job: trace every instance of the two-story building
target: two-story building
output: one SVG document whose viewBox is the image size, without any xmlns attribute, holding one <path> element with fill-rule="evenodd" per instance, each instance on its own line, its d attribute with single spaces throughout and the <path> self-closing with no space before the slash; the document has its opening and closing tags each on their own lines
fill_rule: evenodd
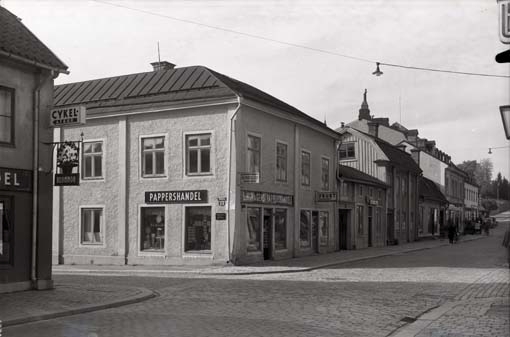
<svg viewBox="0 0 510 337">
<path fill-rule="evenodd" d="M 480 187 L 471 179 L 467 178 L 464 182 L 464 219 L 466 220 L 475 221 L 479 216 L 479 191 Z"/>
<path fill-rule="evenodd" d="M 458 227 L 459 232 L 464 232 L 464 202 L 465 180 L 469 177 L 466 173 L 460 169 L 450 160 L 449 165 L 445 171 L 445 195 L 448 200 L 449 204 L 446 215 L 447 223 L 451 222 L 453 225 Z M 445 227 L 443 231 L 447 231 Z"/>
<path fill-rule="evenodd" d="M 53 80 L 61 73 L 67 73 L 67 66 L 33 34 L 26 27 L 19 18 L 0 5 L 0 245 L 0 293 L 30 289 L 46 289 L 52 287 L 51 264 L 52 181 L 51 168 L 52 146 L 43 144 L 52 142 L 52 132 L 50 128 L 50 110 L 53 99 Z"/>
<path fill-rule="evenodd" d="M 76 139 L 83 133 L 80 186 L 58 187 L 55 195 L 54 228 L 59 237 L 54 242 L 54 262 L 85 264 L 119 264 L 246 263 L 269 259 L 280 259 L 333 251 L 338 247 L 335 203 L 316 199 L 317 193 L 336 192 L 336 143 L 339 135 L 325 125 L 295 108 L 251 86 L 201 66 L 177 68 L 169 62 L 155 62 L 154 71 L 56 86 L 55 101 L 57 107 L 85 106 L 87 110 L 86 126 L 61 128 L 55 135 L 59 140 Z"/>
</svg>

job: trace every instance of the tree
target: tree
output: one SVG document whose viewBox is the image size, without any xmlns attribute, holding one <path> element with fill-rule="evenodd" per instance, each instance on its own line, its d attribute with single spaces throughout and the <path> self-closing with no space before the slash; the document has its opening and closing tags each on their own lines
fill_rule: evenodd
<svg viewBox="0 0 510 337">
<path fill-rule="evenodd" d="M 475 172 L 475 178 L 477 182 L 480 186 L 480 192 L 482 196 L 486 195 L 491 192 L 491 184 L 493 169 L 493 164 L 491 159 L 483 159 L 478 162 L 477 168 Z"/>
<path fill-rule="evenodd" d="M 489 212 L 493 210 L 494 210 L 498 209 L 498 205 L 497 205 L 496 201 L 495 201 L 491 199 L 485 199 L 481 201 L 482 206 Z"/>
</svg>

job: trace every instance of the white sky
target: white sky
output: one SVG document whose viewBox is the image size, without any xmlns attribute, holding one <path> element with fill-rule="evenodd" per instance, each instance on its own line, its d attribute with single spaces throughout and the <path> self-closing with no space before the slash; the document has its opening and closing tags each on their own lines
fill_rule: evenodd
<svg viewBox="0 0 510 337">
<path fill-rule="evenodd" d="M 161 58 L 181 66 L 203 65 L 257 87 L 322 121 L 326 115 L 329 127 L 337 128 L 342 121 L 349 122 L 357 118 L 363 91 L 367 87 L 370 112 L 378 117 L 390 117 L 390 122 L 399 121 L 408 128 L 418 128 L 420 137 L 435 140 L 439 148 L 451 155 L 455 163 L 473 159 L 492 158 L 495 171 L 509 177 L 509 148 L 494 150 L 492 156 L 487 153 L 489 147 L 507 146 L 498 106 L 510 104 L 510 79 L 480 77 L 417 71 L 382 66 L 383 77 L 372 76 L 376 64 L 368 63 L 256 39 L 86 0 L 58 1 L 1 0 L 1 4 L 22 19 L 24 24 L 69 66 L 71 74 L 58 76 L 57 84 L 142 72 L 151 70 L 150 62 L 157 60 L 157 40 L 160 44 Z M 496 54 L 509 48 L 498 39 L 498 8 L 496 0 L 434 0 L 420 1 L 388 0 L 326 1 L 143 1 L 111 1 L 121 5 L 293 43 L 382 62 L 460 71 L 510 75 L 510 64 L 498 64 L 493 60 Z"/>
</svg>

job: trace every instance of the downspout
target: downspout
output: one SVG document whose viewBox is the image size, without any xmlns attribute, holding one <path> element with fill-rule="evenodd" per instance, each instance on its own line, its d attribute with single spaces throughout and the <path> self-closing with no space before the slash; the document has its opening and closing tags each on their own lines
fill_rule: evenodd
<svg viewBox="0 0 510 337">
<path fill-rule="evenodd" d="M 228 186 L 227 209 L 227 225 L 228 247 L 228 259 L 227 263 L 232 263 L 231 242 L 231 237 L 230 233 L 231 223 L 230 219 L 231 217 L 230 213 L 231 195 L 231 181 L 232 181 L 231 177 L 232 151 L 232 138 L 233 138 L 232 134 L 235 133 L 234 123 L 234 119 L 239 111 L 241 106 L 241 97 L 239 94 L 237 97 L 237 106 L 233 114 L 230 119 L 229 145 L 228 171 Z"/>
<path fill-rule="evenodd" d="M 39 146 L 39 124 L 40 102 L 40 92 L 43 82 L 41 72 L 37 72 L 36 86 L 33 93 L 34 97 L 33 136 L 33 183 L 32 206 L 32 228 L 31 271 L 32 288 L 37 288 L 37 277 L 36 273 L 37 261 L 37 244 L 38 222 L 38 182 Z"/>
</svg>

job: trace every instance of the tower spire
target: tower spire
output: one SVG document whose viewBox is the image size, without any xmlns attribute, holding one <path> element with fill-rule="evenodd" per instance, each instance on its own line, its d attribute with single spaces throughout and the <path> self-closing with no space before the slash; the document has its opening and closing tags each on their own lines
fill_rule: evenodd
<svg viewBox="0 0 510 337">
<path fill-rule="evenodd" d="M 363 96 L 363 101 L 359 110 L 359 114 L 358 118 L 359 120 L 364 119 L 369 120 L 371 119 L 369 107 L 367 101 L 367 89 L 365 89 Z"/>
</svg>

